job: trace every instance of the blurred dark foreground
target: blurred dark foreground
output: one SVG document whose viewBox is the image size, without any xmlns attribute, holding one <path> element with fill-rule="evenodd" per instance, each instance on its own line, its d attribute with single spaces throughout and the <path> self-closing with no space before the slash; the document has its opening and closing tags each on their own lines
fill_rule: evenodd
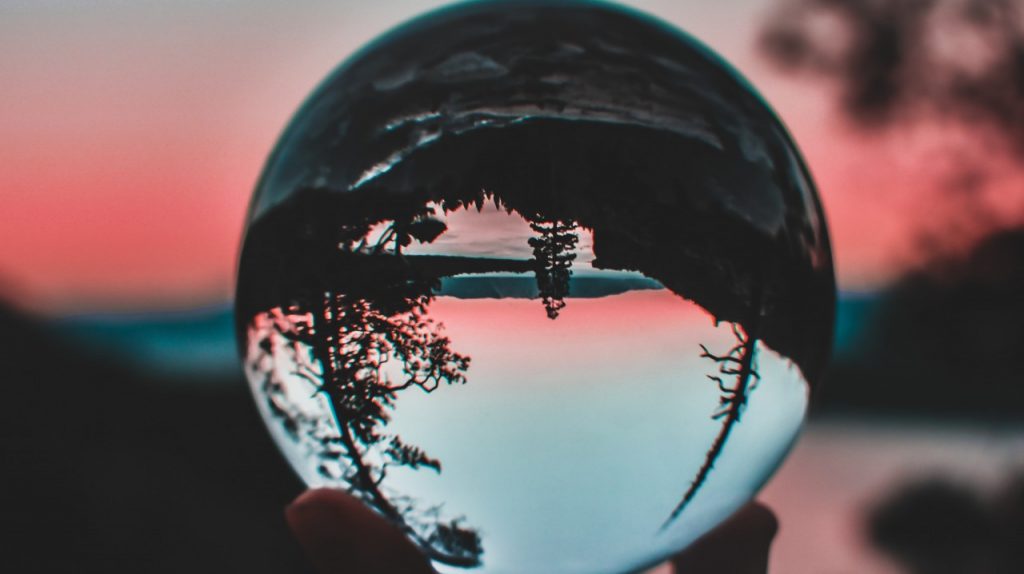
<svg viewBox="0 0 1024 574">
<path fill-rule="evenodd" d="M 872 511 L 868 521 L 868 530 L 871 541 L 878 547 L 905 565 L 911 574 L 959 574 L 963 573 L 1016 574 L 1024 570 L 1024 473 L 1020 473 L 996 493 L 985 493 L 954 481 L 936 478 L 906 485 L 895 490 Z"/>
<path fill-rule="evenodd" d="M 0 429 L 4 480 L 0 495 L 0 570 L 7 572 L 216 572 L 275 573 L 304 571 L 305 565 L 283 522 L 283 507 L 303 489 L 277 454 L 260 421 L 240 375 L 225 382 L 187 385 L 142 374 L 91 352 L 47 326 L 7 307 L 0 310 L 0 369 L 7 389 Z"/>
</svg>

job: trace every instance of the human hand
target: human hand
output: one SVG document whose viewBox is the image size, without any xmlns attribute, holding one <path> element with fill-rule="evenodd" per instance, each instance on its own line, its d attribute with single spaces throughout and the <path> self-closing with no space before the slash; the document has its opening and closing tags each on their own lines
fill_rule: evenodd
<svg viewBox="0 0 1024 574">
<path fill-rule="evenodd" d="M 322 574 L 435 574 L 429 562 L 398 529 L 357 500 L 342 491 L 317 488 L 301 495 L 286 509 L 286 518 L 289 526 L 318 572 Z M 721 525 L 670 560 L 679 574 L 766 574 L 770 545 L 778 527 L 774 514 L 766 507 L 757 503 L 750 503 Z"/>
</svg>

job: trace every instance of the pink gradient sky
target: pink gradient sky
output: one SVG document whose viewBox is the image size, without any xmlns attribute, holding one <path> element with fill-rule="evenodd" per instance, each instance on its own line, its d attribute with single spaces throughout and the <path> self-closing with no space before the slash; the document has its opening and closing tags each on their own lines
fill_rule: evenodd
<svg viewBox="0 0 1024 574">
<path fill-rule="evenodd" d="M 149 0 L 133 2 L 110 0 L 7 0 L 0 5 L 0 175 L 0 292 L 34 309 L 55 313 L 122 308 L 186 307 L 229 298 L 245 208 L 263 162 L 281 129 L 306 94 L 333 66 L 367 40 L 409 16 L 444 3 L 434 0 L 407 0 L 383 2 L 250 0 Z M 756 56 L 756 29 L 775 0 L 637 0 L 628 3 L 671 21 L 705 41 L 743 71 L 777 109 L 801 146 L 820 187 L 831 223 L 841 288 L 861 290 L 882 286 L 906 266 L 920 222 L 932 217 L 924 196 L 937 181 L 928 158 L 948 153 L 943 138 L 908 133 L 879 139 L 854 136 L 837 117 L 828 88 L 779 75 Z M 994 193 L 1013 198 L 1009 177 Z"/>
</svg>

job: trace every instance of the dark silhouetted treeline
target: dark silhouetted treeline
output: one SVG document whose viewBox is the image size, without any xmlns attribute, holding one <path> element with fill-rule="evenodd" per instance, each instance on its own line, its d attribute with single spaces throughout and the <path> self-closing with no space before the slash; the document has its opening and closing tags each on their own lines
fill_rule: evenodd
<svg viewBox="0 0 1024 574">
<path fill-rule="evenodd" d="M 1018 420 L 1024 412 L 1024 376 L 1020 363 L 1024 341 L 1024 228 L 994 233 L 963 256 L 942 256 L 910 275 L 886 292 L 861 335 L 856 349 L 836 359 L 827 373 L 821 404 L 828 409 L 867 412 L 906 412 L 965 415 L 978 417 L 1009 416 Z"/>
</svg>

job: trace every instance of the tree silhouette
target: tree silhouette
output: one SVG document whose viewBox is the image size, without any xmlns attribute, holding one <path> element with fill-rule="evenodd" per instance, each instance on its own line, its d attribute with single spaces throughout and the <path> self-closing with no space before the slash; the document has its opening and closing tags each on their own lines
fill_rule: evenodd
<svg viewBox="0 0 1024 574">
<path fill-rule="evenodd" d="M 350 492 L 400 527 L 433 560 L 454 566 L 477 567 L 483 551 L 478 533 L 462 524 L 462 518 L 443 519 L 440 506 L 423 508 L 412 498 L 387 488 L 388 471 L 397 468 L 442 470 L 441 461 L 385 429 L 399 394 L 414 388 L 430 394 L 443 385 L 465 384 L 470 358 L 453 350 L 450 339 L 443 334 L 443 325 L 430 319 L 427 312 L 439 280 L 416 265 L 416 259 L 404 256 L 401 249 L 413 241 L 432 242 L 447 229 L 444 223 L 435 218 L 432 207 L 403 207 L 392 218 L 376 221 L 353 214 L 339 221 L 325 214 L 313 215 L 306 236 L 317 237 L 317 248 L 330 241 L 325 267 L 317 265 L 313 272 L 304 274 L 302 286 L 289 294 L 290 304 L 278 306 L 262 314 L 270 324 L 256 344 L 258 355 L 249 360 L 254 366 L 265 360 L 263 388 L 268 411 L 281 423 L 288 436 L 319 458 L 318 472 L 333 482 L 346 483 Z M 305 381 L 329 407 L 329 416 L 311 414 L 293 403 L 283 376 Z M 282 376 L 273 368 L 275 360 L 287 363 L 293 370 Z M 380 226 L 384 228 L 376 240 L 369 239 Z"/>
<path fill-rule="evenodd" d="M 706 376 L 715 383 L 721 392 L 720 409 L 711 416 L 714 420 L 722 419 L 722 426 L 706 455 L 705 460 L 685 493 L 664 524 L 663 529 L 673 523 L 693 499 L 706 481 L 717 460 L 721 455 L 734 426 L 739 422 L 750 393 L 755 387 L 760 378 L 755 366 L 757 338 L 754 333 L 756 325 L 748 327 L 748 331 L 738 324 L 732 323 L 732 330 L 737 342 L 725 354 L 719 355 L 712 353 L 705 345 L 701 344 L 701 357 L 709 359 L 718 366 L 718 374 Z"/>
<path fill-rule="evenodd" d="M 351 464 L 343 478 L 357 494 L 393 521 L 407 523 L 408 529 L 433 558 L 452 564 L 471 565 L 479 560 L 479 539 L 474 536 L 450 536 L 463 530 L 456 524 L 408 524 L 409 511 L 400 512 L 380 488 L 390 467 L 430 468 L 440 473 L 441 464 L 417 447 L 404 443 L 398 436 L 381 434 L 398 392 L 416 387 L 430 394 L 442 384 L 464 384 L 469 358 L 454 352 L 449 339 L 441 334 L 442 326 L 426 317 L 426 307 L 433 298 L 414 284 L 396 287 L 397 292 L 379 294 L 372 299 L 326 293 L 313 310 L 312 320 L 313 342 L 313 355 L 320 366 L 319 389 L 329 397 L 339 432 L 338 441 Z M 365 461 L 367 450 L 381 444 L 383 461 L 375 466 Z M 388 376 L 384 365 L 396 360 L 400 367 L 399 380 Z"/>
<path fill-rule="evenodd" d="M 433 559 L 451 565 L 469 567 L 479 565 L 482 549 L 478 533 L 463 526 L 460 519 L 442 520 L 439 507 L 420 510 L 413 499 L 386 491 L 386 480 L 389 469 L 400 467 L 441 471 L 441 462 L 414 445 L 404 442 L 399 436 L 383 433 L 399 393 L 414 387 L 431 394 L 442 385 L 463 384 L 470 359 L 452 350 L 450 339 L 443 335 L 443 326 L 426 317 L 427 307 L 433 298 L 427 284 L 413 281 L 379 292 L 373 299 L 326 291 L 313 300 L 279 313 L 273 328 L 285 345 L 295 369 L 291 374 L 301 378 L 327 397 L 334 421 L 312 420 L 286 403 L 281 381 L 265 381 L 269 409 L 292 437 L 313 446 L 322 462 L 318 471 L 329 479 L 344 481 L 352 493 L 398 525 Z M 260 346 L 268 353 L 281 353 L 268 338 Z M 298 437 L 304 429 L 309 437 Z"/>
<path fill-rule="evenodd" d="M 434 217 L 435 213 L 433 208 L 426 207 L 414 213 L 408 213 L 404 219 L 395 219 L 388 227 L 374 246 L 373 253 L 379 253 L 385 250 L 388 244 L 392 244 L 392 254 L 401 255 L 403 249 L 411 244 L 413 240 L 423 243 L 429 243 L 433 241 L 447 230 L 447 225 L 442 221 Z"/>
<path fill-rule="evenodd" d="M 557 220 L 542 220 L 530 221 L 530 227 L 538 236 L 529 238 L 528 243 L 532 248 L 537 266 L 536 279 L 539 291 L 548 317 L 553 320 L 557 318 L 560 312 L 566 305 L 564 299 L 568 294 L 572 263 L 576 258 L 575 249 L 579 240 L 575 222 L 565 222 Z"/>
</svg>

